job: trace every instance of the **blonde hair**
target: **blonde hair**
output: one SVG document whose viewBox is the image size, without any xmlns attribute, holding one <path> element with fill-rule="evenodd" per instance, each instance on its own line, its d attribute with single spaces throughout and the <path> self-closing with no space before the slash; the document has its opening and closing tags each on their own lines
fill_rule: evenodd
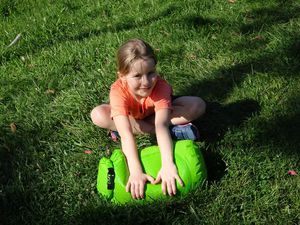
<svg viewBox="0 0 300 225">
<path fill-rule="evenodd" d="M 122 45 L 119 49 L 117 53 L 117 64 L 118 76 L 123 76 L 127 74 L 130 70 L 131 65 L 135 61 L 139 59 L 153 59 L 155 64 L 155 66 L 157 62 L 156 57 L 152 48 L 149 44 L 144 41 L 140 39 L 130 39 Z"/>
</svg>

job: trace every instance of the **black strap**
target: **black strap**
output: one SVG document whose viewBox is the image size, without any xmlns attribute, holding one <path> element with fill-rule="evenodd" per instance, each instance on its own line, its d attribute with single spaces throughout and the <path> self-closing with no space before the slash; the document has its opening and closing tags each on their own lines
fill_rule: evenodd
<svg viewBox="0 0 300 225">
<path fill-rule="evenodd" d="M 109 190 L 113 190 L 114 188 L 114 183 L 115 175 L 114 168 L 108 168 L 107 179 L 107 189 Z"/>
</svg>

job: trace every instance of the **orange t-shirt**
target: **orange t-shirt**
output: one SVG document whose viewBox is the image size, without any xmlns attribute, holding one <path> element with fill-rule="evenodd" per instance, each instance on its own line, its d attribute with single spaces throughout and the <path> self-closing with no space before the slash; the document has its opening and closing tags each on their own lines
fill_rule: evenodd
<svg viewBox="0 0 300 225">
<path fill-rule="evenodd" d="M 154 114 L 157 110 L 166 108 L 167 109 L 172 109 L 171 97 L 172 93 L 172 89 L 170 85 L 162 78 L 158 77 L 158 79 L 149 97 L 144 98 L 140 101 L 136 100 L 129 91 L 127 85 L 125 84 L 119 79 L 112 84 L 110 91 L 110 96 L 111 116 L 112 118 L 119 115 L 123 115 L 127 116 L 129 115 L 136 119 L 143 119 L 148 116 Z"/>
</svg>

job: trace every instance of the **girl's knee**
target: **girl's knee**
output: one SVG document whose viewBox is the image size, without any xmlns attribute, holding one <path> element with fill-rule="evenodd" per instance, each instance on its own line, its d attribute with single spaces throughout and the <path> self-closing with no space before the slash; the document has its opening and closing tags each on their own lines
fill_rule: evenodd
<svg viewBox="0 0 300 225">
<path fill-rule="evenodd" d="M 194 120 L 200 117 L 205 113 L 206 109 L 206 104 L 204 100 L 199 97 L 193 97 L 193 99 L 189 107 L 186 107 L 189 109 L 189 113 L 191 116 L 191 120 Z"/>
<path fill-rule="evenodd" d="M 204 100 L 199 97 L 198 98 L 196 105 L 196 110 L 195 110 L 198 117 L 202 116 L 205 112 L 206 110 L 206 104 Z"/>
<path fill-rule="evenodd" d="M 202 98 L 195 96 L 184 96 L 174 100 L 173 105 L 174 107 L 177 111 L 174 113 L 175 117 L 179 117 L 183 116 L 187 121 L 192 121 L 197 119 L 205 113 L 206 108 L 206 104 Z"/>
<path fill-rule="evenodd" d="M 109 126 L 108 123 L 110 120 L 110 111 L 109 106 L 103 105 L 101 105 L 96 107 L 91 111 L 90 115 L 93 123 L 98 126 L 104 128 L 108 127 Z"/>
</svg>

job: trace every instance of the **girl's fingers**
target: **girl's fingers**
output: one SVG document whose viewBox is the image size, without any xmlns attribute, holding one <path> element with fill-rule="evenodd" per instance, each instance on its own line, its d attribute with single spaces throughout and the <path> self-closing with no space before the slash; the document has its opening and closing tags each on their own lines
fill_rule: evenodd
<svg viewBox="0 0 300 225">
<path fill-rule="evenodd" d="M 181 187 L 185 186 L 184 185 L 183 181 L 182 180 L 179 176 L 176 176 L 175 180 L 176 179 L 177 180 Z"/>
<path fill-rule="evenodd" d="M 166 186 L 167 186 L 166 182 L 162 182 L 162 191 L 165 196 L 166 194 Z"/>
<path fill-rule="evenodd" d="M 170 180 L 169 180 L 167 184 L 168 190 L 168 194 L 171 196 L 176 195 L 176 182 L 175 184 L 176 180 L 174 179 Z"/>
<path fill-rule="evenodd" d="M 144 185 L 139 185 L 139 197 L 142 198 L 144 197 Z"/>
<path fill-rule="evenodd" d="M 158 176 L 155 180 L 153 184 L 158 184 L 161 180 L 161 176 L 159 174 Z"/>
<path fill-rule="evenodd" d="M 167 189 L 169 196 L 172 196 L 173 194 L 172 185 L 170 181 L 168 182 L 167 183 Z"/>
<path fill-rule="evenodd" d="M 145 182 L 149 181 L 150 182 L 153 184 L 155 183 L 155 179 L 151 176 L 146 174 L 146 176 L 144 176 L 144 180 L 143 181 L 131 182 L 127 182 L 126 187 L 126 192 L 131 192 L 131 197 L 135 199 L 144 198 L 144 192 Z M 159 182 L 161 178 L 160 178 L 156 181 Z"/>
<path fill-rule="evenodd" d="M 138 184 L 136 185 L 135 186 L 135 191 L 134 189 L 135 193 L 136 198 L 140 198 L 140 185 Z"/>
<path fill-rule="evenodd" d="M 176 195 L 176 180 L 172 180 L 171 184 L 172 194 L 175 195 Z"/>
<path fill-rule="evenodd" d="M 129 192 L 130 191 L 131 183 L 129 182 L 127 182 L 126 188 L 126 192 Z"/>
<path fill-rule="evenodd" d="M 136 199 L 134 198 L 136 198 L 135 191 L 135 185 L 133 184 L 131 184 L 131 192 L 130 190 L 132 198 Z"/>
<path fill-rule="evenodd" d="M 153 177 L 149 175 L 147 175 L 147 180 L 152 184 L 154 184 L 155 181 Z"/>
<path fill-rule="evenodd" d="M 159 173 L 156 179 L 149 175 L 146 175 L 147 182 L 148 181 L 152 183 L 150 184 L 157 184 L 161 182 L 162 190 L 163 194 L 165 195 L 167 194 L 171 196 L 176 195 L 177 188 L 176 187 L 176 181 L 180 184 L 178 185 L 184 186 L 184 184 L 181 178 L 177 175 L 170 180 L 166 181 L 162 180 L 162 178 L 160 174 Z M 145 184 L 143 183 L 139 183 L 135 184 L 135 183 L 128 182 L 126 186 L 126 191 L 129 192 L 130 190 L 132 198 L 136 199 L 139 198 L 144 198 L 144 188 Z"/>
</svg>

